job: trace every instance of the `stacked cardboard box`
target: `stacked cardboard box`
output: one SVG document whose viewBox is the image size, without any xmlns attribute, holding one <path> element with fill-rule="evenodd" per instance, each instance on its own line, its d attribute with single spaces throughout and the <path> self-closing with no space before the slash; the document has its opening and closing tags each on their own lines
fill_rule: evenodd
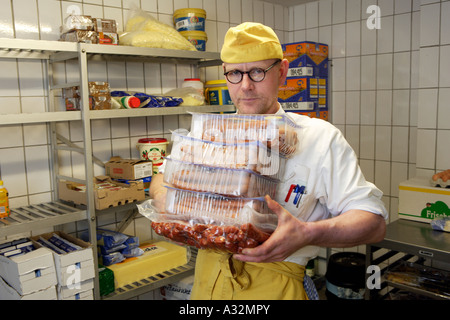
<svg viewBox="0 0 450 320">
<path fill-rule="evenodd" d="M 112 156 L 109 161 L 105 163 L 105 169 L 106 175 L 110 177 L 114 180 L 122 183 L 129 184 L 134 182 L 141 181 L 144 183 L 144 188 L 148 190 L 151 181 L 153 166 L 152 161 L 148 161 L 140 159 L 123 159 L 119 156 Z"/>
<path fill-rule="evenodd" d="M 48 249 L 31 242 L 31 250 L 23 251 L 17 254 L 9 255 L 4 253 L 12 246 L 16 247 L 18 243 L 30 243 L 30 239 L 20 239 L 18 240 L 5 242 L 0 245 L 2 252 L 0 255 L 0 300 L 57 300 L 56 287 L 57 281 L 54 260 L 53 261 L 52 251 Z"/>
<path fill-rule="evenodd" d="M 56 289 L 58 300 L 94 300 L 93 292 L 95 272 L 92 245 L 89 243 L 62 232 L 51 232 L 37 236 L 31 238 L 35 243 L 51 250 L 55 267 L 57 283 Z M 57 242 L 62 243 L 62 245 L 58 245 Z M 66 249 L 69 245 L 70 249 Z"/>
<path fill-rule="evenodd" d="M 279 91 L 278 100 L 283 108 L 287 111 L 294 112 L 307 115 L 311 117 L 316 117 L 328 120 L 328 45 L 320 43 L 305 41 L 307 42 L 300 42 L 284 44 L 282 46 L 284 58 L 289 61 L 289 68 L 286 82 L 280 86 Z"/>
<path fill-rule="evenodd" d="M 145 199 L 145 191 L 143 182 L 138 180 L 133 181 L 128 184 L 112 181 L 110 176 L 98 176 L 94 178 L 94 191 L 95 209 L 100 210 L 105 209 L 110 207 L 114 207 L 137 201 L 141 201 Z M 72 202 L 76 204 L 87 205 L 86 186 L 82 184 L 68 181 L 59 181 L 59 198 L 62 200 Z"/>
</svg>

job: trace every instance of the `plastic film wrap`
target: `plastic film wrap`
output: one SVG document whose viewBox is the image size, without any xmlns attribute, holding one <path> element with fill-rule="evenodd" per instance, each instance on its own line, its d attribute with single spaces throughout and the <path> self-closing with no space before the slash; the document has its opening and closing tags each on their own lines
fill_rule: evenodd
<svg viewBox="0 0 450 320">
<path fill-rule="evenodd" d="M 119 37 L 121 45 L 126 45 L 140 47 L 145 47 L 171 49 L 196 51 L 195 46 L 187 40 L 178 32 L 172 27 L 155 19 L 149 14 L 142 10 L 135 8 L 130 11 L 130 17 L 125 26 L 125 30 Z"/>
<path fill-rule="evenodd" d="M 192 113 L 191 134 L 193 137 L 209 141 L 213 141 L 229 143 L 240 143 L 244 142 L 257 141 L 264 144 L 273 151 L 276 151 L 288 157 L 297 153 L 299 140 L 298 133 L 299 126 L 293 122 L 290 118 L 285 115 L 256 115 L 222 114 Z"/>
<path fill-rule="evenodd" d="M 277 216 L 270 212 L 263 198 L 237 198 L 221 196 L 214 194 L 176 189 L 168 187 L 165 211 L 160 213 L 153 204 L 153 200 L 149 200 L 137 206 L 140 213 L 152 221 L 152 227 L 156 233 L 169 239 L 202 249 L 212 249 L 234 253 L 242 252 L 242 248 L 255 247 L 267 240 L 277 225 Z"/>
<path fill-rule="evenodd" d="M 166 164 L 164 174 L 164 182 L 165 182 L 177 188 L 205 192 L 209 192 L 217 194 L 248 198 L 269 196 L 273 198 L 275 195 L 279 180 L 266 177 L 247 169 L 234 169 L 219 167 L 208 166 L 166 158 Z"/>
<path fill-rule="evenodd" d="M 171 158 L 177 160 L 210 166 L 239 169 L 246 169 L 251 170 L 259 174 L 276 179 L 280 179 L 283 177 L 285 164 L 287 158 L 276 151 L 272 151 L 265 145 L 258 141 L 235 143 L 215 142 L 199 139 L 174 132 L 172 135 L 173 144 L 171 154 Z"/>
</svg>

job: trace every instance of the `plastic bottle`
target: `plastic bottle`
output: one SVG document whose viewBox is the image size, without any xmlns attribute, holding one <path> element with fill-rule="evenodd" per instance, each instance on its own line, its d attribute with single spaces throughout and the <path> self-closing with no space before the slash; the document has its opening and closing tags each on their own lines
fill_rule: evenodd
<svg viewBox="0 0 450 320">
<path fill-rule="evenodd" d="M 189 87 L 191 87 L 197 89 L 197 90 L 201 96 L 204 96 L 204 86 L 202 81 L 198 78 L 186 78 L 182 84 L 182 88 Z"/>
<path fill-rule="evenodd" d="M 118 102 L 122 108 L 130 109 L 131 108 L 137 108 L 141 105 L 140 99 L 134 96 L 123 96 L 121 97 L 112 97 L 113 101 L 114 100 L 113 104 L 113 108 L 117 109 L 118 107 L 116 103 L 114 102 Z"/>
<path fill-rule="evenodd" d="M 3 182 L 4 181 L 0 180 L 0 218 L 4 218 L 9 216 L 10 215 L 10 211 L 8 197 L 8 193 L 7 189 L 3 186 Z"/>
<path fill-rule="evenodd" d="M 306 275 L 307 275 L 312 278 L 315 276 L 315 261 L 316 260 L 312 259 L 310 260 L 309 260 L 306 266 L 306 270 L 305 271 Z"/>
</svg>

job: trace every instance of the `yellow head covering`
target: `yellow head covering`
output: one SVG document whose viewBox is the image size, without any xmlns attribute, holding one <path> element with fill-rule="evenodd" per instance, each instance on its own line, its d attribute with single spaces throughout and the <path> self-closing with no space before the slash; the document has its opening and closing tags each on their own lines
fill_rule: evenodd
<svg viewBox="0 0 450 320">
<path fill-rule="evenodd" d="M 223 62 L 230 63 L 244 63 L 272 59 L 283 59 L 283 53 L 281 45 L 277 36 L 273 30 L 269 27 L 258 23 L 246 22 L 231 28 L 226 33 L 221 53 L 221 58 Z"/>
</svg>

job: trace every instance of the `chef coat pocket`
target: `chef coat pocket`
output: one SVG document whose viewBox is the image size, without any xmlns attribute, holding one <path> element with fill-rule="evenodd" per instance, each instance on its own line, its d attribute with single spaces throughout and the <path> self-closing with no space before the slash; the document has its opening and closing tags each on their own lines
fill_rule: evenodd
<svg viewBox="0 0 450 320">
<path fill-rule="evenodd" d="M 308 212 L 313 209 L 312 205 L 314 198 L 309 192 L 308 182 L 310 169 L 309 168 L 297 163 L 292 164 L 288 162 L 286 166 L 286 171 L 284 178 L 280 183 L 275 200 L 293 215 L 299 218 L 304 215 L 304 211 Z"/>
</svg>

